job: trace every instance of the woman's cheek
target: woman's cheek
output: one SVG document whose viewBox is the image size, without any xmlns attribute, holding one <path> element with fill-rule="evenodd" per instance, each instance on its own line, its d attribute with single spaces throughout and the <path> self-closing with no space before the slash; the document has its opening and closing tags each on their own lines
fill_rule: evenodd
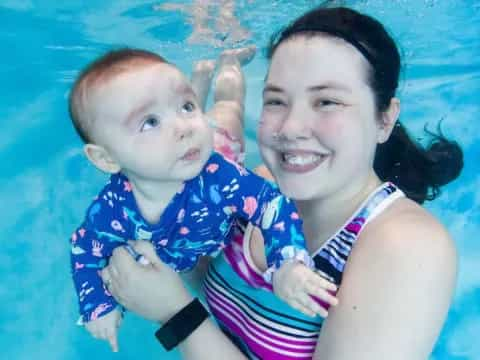
<svg viewBox="0 0 480 360">
<path fill-rule="evenodd" d="M 278 131 L 277 121 L 275 121 L 275 118 L 270 116 L 264 116 L 264 114 L 262 114 L 262 116 L 258 124 L 257 132 L 259 140 L 259 141 L 268 143 L 271 142 L 273 134 Z"/>
<path fill-rule="evenodd" d="M 258 141 L 261 143 L 266 143 L 268 139 L 268 133 L 271 133 L 272 131 L 267 129 L 265 126 L 259 126 L 257 131 Z"/>
<path fill-rule="evenodd" d="M 339 119 L 332 118 L 328 119 L 323 119 L 314 126 L 313 129 L 314 134 L 317 139 L 320 139 L 324 146 L 330 148 L 338 146 L 338 142 L 341 142 L 345 136 L 345 124 L 338 120 Z"/>
</svg>

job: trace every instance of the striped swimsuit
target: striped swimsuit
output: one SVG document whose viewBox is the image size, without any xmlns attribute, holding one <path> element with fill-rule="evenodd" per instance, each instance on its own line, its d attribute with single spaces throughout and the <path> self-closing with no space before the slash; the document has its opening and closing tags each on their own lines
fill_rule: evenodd
<svg viewBox="0 0 480 360">
<path fill-rule="evenodd" d="M 271 291 L 271 286 L 265 283 L 260 272 L 253 263 L 249 252 L 250 226 L 244 233 L 236 227 L 233 231 L 233 241 L 225 250 L 223 255 L 212 260 L 204 284 L 206 297 L 210 310 L 221 328 L 240 349 L 251 359 L 271 359 L 275 360 L 298 359 L 311 359 L 313 355 L 322 324 L 322 317 L 311 318 L 295 310 L 275 296 Z M 384 183 L 373 192 L 346 223 L 312 255 L 317 270 L 337 285 L 341 284 L 343 272 L 349 255 L 363 227 L 395 200 L 405 195 L 393 183 Z"/>
</svg>

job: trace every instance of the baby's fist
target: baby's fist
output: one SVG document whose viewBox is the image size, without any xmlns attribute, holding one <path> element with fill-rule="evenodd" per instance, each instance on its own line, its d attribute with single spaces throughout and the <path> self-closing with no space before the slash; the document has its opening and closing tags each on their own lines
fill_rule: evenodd
<svg viewBox="0 0 480 360">
<path fill-rule="evenodd" d="M 121 323 L 122 317 L 121 311 L 117 308 L 105 315 L 89 322 L 85 323 L 85 327 L 90 334 L 95 338 L 108 341 L 110 345 L 113 352 L 118 352 L 117 331 Z"/>
</svg>

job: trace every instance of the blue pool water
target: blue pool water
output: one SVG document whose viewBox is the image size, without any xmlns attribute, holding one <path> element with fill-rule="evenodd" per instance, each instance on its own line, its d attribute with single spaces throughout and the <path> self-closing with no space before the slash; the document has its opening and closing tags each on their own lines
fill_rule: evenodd
<svg viewBox="0 0 480 360">
<path fill-rule="evenodd" d="M 0 41 L 2 48 L 0 63 L 0 108 L 3 113 L 0 135 L 0 197 L 2 204 L 0 223 L 2 250 L 0 254 L 0 299 L 3 309 L 0 313 L 0 358 L 9 359 L 178 359 L 178 354 L 163 352 L 152 336 L 155 326 L 131 314 L 127 315 L 120 333 L 121 352 L 113 357 L 105 343 L 93 340 L 80 328 L 74 325 L 77 315 L 75 300 L 69 273 L 69 234 L 81 217 L 90 199 L 104 182 L 104 177 L 91 167 L 82 156 L 81 145 L 70 124 L 66 109 L 66 95 L 78 70 L 94 57 L 113 46 L 129 45 L 157 51 L 188 73 L 193 59 L 217 57 L 223 47 L 254 43 L 262 49 L 272 32 L 318 2 L 303 0 L 237 0 L 236 14 L 242 27 L 251 31 L 250 40 L 235 42 L 226 31 L 216 35 L 210 44 L 185 45 L 192 29 L 188 13 L 158 9 L 156 2 L 139 0 L 93 1 L 70 0 L 66 2 L 26 0 L 1 0 L 0 5 Z M 400 94 L 403 106 L 402 119 L 420 139 L 425 122 L 433 126 L 442 118 L 444 133 L 457 139 L 465 151 L 465 168 L 460 178 L 446 188 L 441 197 L 428 207 L 449 229 L 457 244 L 460 262 L 457 292 L 446 323 L 431 359 L 480 359 L 480 264 L 480 244 L 478 237 L 480 222 L 480 179 L 478 164 L 480 149 L 479 95 L 480 91 L 480 0 L 359 0 L 343 2 L 378 17 L 387 25 L 401 45 L 406 64 Z M 265 58 L 260 53 L 245 69 L 248 80 L 247 111 L 248 165 L 256 165 L 259 159 L 255 143 L 255 128 L 260 109 L 260 93 L 266 68 Z M 189 6 L 192 1 L 175 1 Z"/>
</svg>

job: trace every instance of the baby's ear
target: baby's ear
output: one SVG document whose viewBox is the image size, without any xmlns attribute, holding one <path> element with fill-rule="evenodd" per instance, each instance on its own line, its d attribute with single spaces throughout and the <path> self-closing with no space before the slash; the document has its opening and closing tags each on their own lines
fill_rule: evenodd
<svg viewBox="0 0 480 360">
<path fill-rule="evenodd" d="M 389 107 L 382 113 L 381 122 L 379 128 L 377 143 L 383 143 L 387 141 L 399 117 L 400 113 L 400 100 L 397 98 L 392 98 Z"/>
<path fill-rule="evenodd" d="M 93 144 L 85 144 L 84 147 L 84 153 L 91 163 L 101 171 L 113 174 L 114 173 L 118 173 L 121 169 L 119 165 L 110 155 L 106 149 L 101 146 Z"/>
</svg>

